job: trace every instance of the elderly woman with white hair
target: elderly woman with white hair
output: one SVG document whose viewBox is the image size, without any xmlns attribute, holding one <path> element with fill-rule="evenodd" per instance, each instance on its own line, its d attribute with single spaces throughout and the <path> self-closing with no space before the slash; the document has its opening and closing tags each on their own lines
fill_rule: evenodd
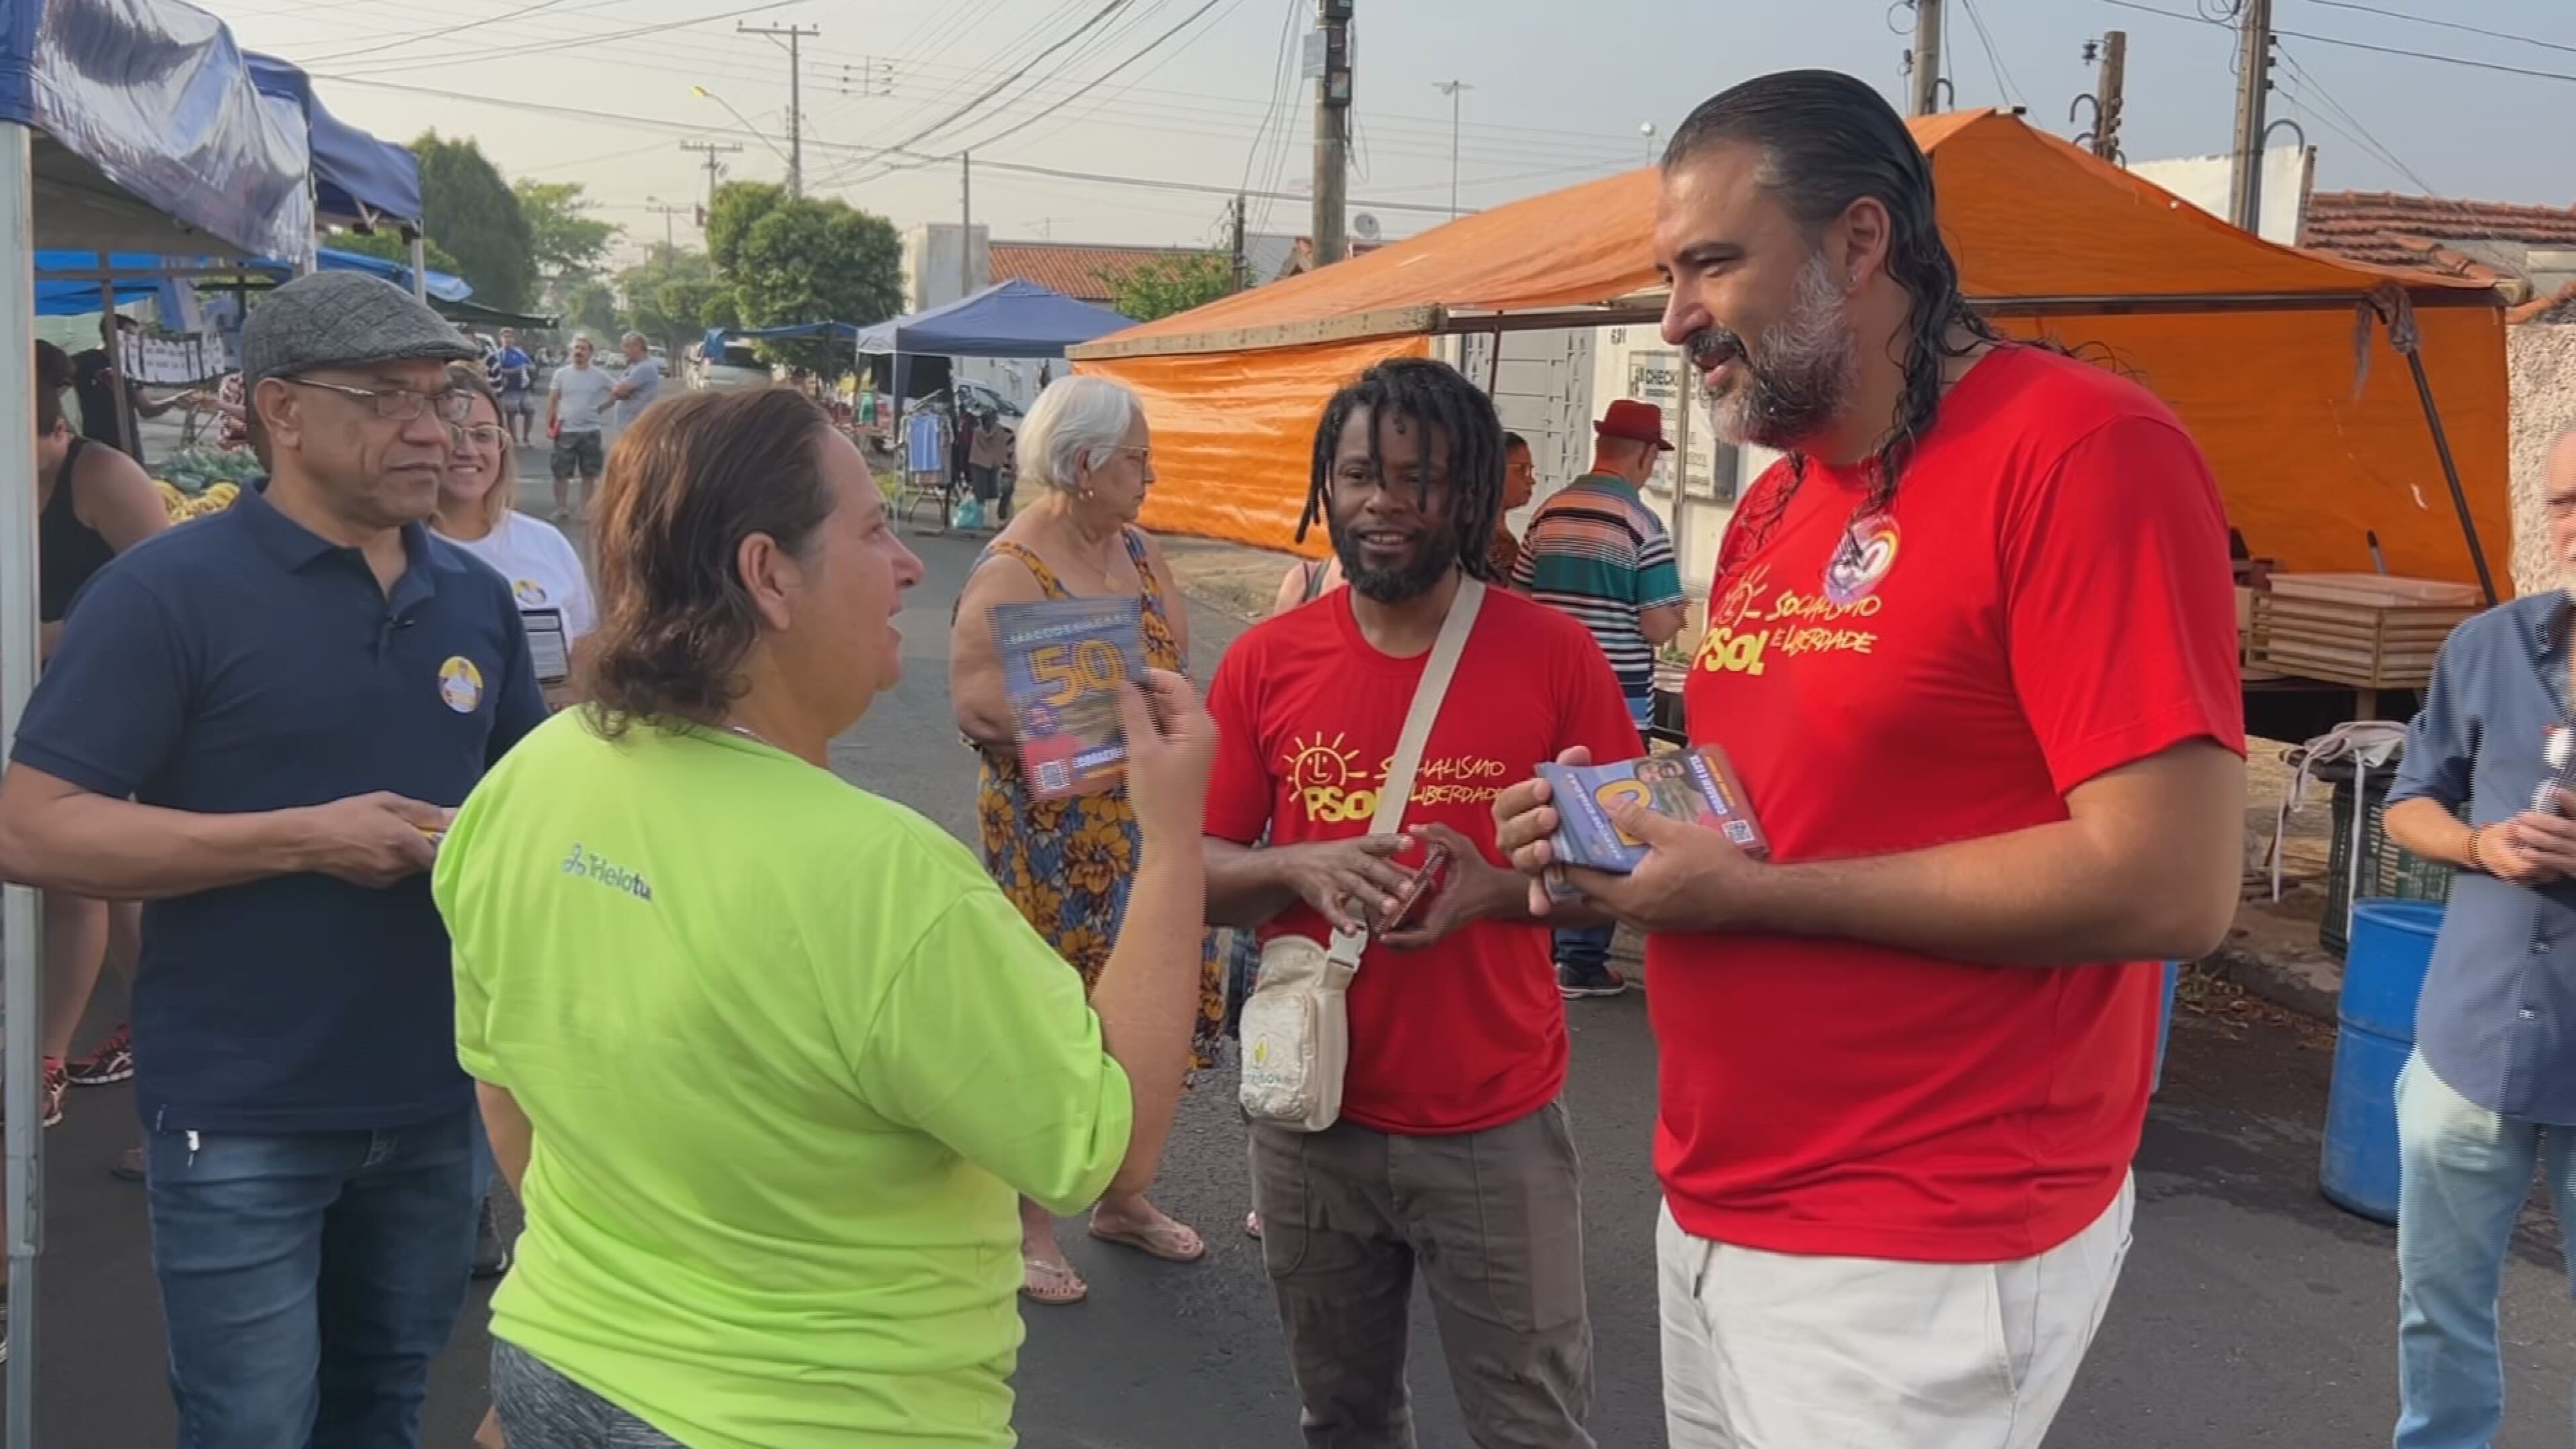
<svg viewBox="0 0 2576 1449">
<path fill-rule="evenodd" d="M 1091 988 L 1108 960 L 1140 853 L 1138 822 L 1123 792 L 1039 801 L 1024 786 L 1013 746 L 1013 713 L 987 616 L 995 605 L 1051 599 L 1123 596 L 1142 599 L 1145 662 L 1152 668 L 1186 672 L 1189 635 L 1184 603 L 1157 543 L 1134 524 L 1154 477 L 1149 426 L 1135 395 L 1103 378 L 1070 375 L 1045 389 L 1020 431 L 1015 458 L 1026 504 L 980 555 L 962 593 L 952 628 L 950 688 L 957 724 L 980 757 L 978 811 L 983 862 L 1006 896 Z M 1206 1246 L 1197 1233 L 1161 1212 L 1140 1192 L 1105 1196 L 1090 1216 L 1092 1236 L 1173 1262 L 1197 1262 Z M 1022 1200 L 1024 1293 L 1040 1304 L 1077 1303 L 1089 1290 L 1057 1242 L 1054 1219 L 1042 1205 Z M 1224 1022 L 1224 954 L 1213 932 L 1203 951 L 1201 1005 L 1192 1045 L 1194 1070 L 1214 1064 Z"/>
</svg>

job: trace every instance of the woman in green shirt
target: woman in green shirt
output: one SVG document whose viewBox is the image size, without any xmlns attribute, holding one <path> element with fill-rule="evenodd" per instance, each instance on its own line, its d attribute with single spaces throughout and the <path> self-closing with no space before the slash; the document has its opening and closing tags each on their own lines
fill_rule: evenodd
<svg viewBox="0 0 2576 1449">
<path fill-rule="evenodd" d="M 1214 730 L 1184 681 L 1158 674 L 1122 698 L 1133 798 L 1148 844 L 1120 941 L 1091 1000 L 957 841 L 919 816 L 829 774 L 826 749 L 901 672 L 897 612 L 922 566 L 897 537 L 861 456 L 809 400 L 770 389 L 692 393 L 647 411 L 621 440 L 609 467 L 597 539 L 602 625 L 586 668 L 590 702 L 535 731 L 484 780 L 441 843 L 433 890 L 454 936 L 459 1058 L 478 1083 L 497 1158 L 528 1210 L 516 1266 L 494 1300 L 494 1397 L 511 1449 L 669 1441 L 695 1449 L 1010 1444 L 1021 1193 L 1065 1212 L 1151 1182 L 1185 1072 L 1204 922 L 1198 835 Z"/>
</svg>

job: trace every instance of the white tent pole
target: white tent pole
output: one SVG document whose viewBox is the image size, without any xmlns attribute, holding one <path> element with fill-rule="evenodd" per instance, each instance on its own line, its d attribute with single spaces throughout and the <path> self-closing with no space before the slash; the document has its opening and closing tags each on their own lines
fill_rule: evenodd
<svg viewBox="0 0 2576 1449">
<path fill-rule="evenodd" d="M 7 1449 L 34 1449 L 36 1439 L 37 1287 L 43 1228 L 39 963 L 41 931 L 37 893 L 24 885 L 0 887 L 0 1045 L 5 1045 L 5 1084 L 0 1084 L 0 1109 L 5 1115 L 5 1205 L 7 1222 L 9 1337 L 6 1431 Z M 12 749 L 21 714 L 35 683 L 38 661 L 34 390 L 23 383 L 0 388 L 0 760 Z M 33 355 L 34 325 L 31 131 L 22 125 L 0 121 L 0 290 L 0 357 L 28 366 Z"/>
<path fill-rule="evenodd" d="M 412 288 L 414 296 L 425 304 L 429 298 L 426 288 L 426 250 L 425 237 L 415 232 L 410 239 L 410 261 L 412 277 Z"/>
</svg>

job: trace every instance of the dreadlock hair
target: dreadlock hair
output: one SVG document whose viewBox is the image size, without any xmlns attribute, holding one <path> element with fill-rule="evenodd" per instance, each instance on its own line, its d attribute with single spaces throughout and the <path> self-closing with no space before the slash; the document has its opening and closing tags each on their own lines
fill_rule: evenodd
<svg viewBox="0 0 2576 1449">
<path fill-rule="evenodd" d="M 1939 232 L 1932 166 L 1898 113 L 1873 87 L 1848 75 L 1821 69 L 1773 73 L 1735 86 L 1702 103 L 1675 132 L 1660 164 L 1668 173 L 1714 145 L 1731 142 L 1757 147 L 1762 156 L 1759 181 L 1814 241 L 1858 199 L 1877 199 L 1890 216 L 1887 272 L 1914 302 L 1899 342 L 1904 379 L 1897 415 L 1872 460 L 1866 512 L 1890 506 L 1904 468 L 1940 410 L 1943 362 L 2004 339 L 1966 303 L 1957 268 Z M 1807 458 L 1790 454 L 1791 485 L 1781 490 L 1755 532 L 1768 532 L 1804 476 Z"/>
<path fill-rule="evenodd" d="M 1491 542 L 1502 517 L 1506 467 L 1504 433 L 1491 400 L 1466 377 L 1445 363 L 1421 358 L 1395 358 L 1374 365 L 1330 399 L 1318 423 L 1312 450 L 1310 486 L 1295 536 L 1300 543 L 1318 520 L 1327 523 L 1330 487 L 1339 440 L 1354 411 L 1365 409 L 1370 413 L 1369 456 L 1373 469 L 1382 466 L 1378 437 L 1391 418 L 1406 418 L 1425 435 L 1447 438 L 1448 523 L 1458 565 L 1469 576 L 1491 582 L 1500 578 L 1491 559 Z"/>
</svg>

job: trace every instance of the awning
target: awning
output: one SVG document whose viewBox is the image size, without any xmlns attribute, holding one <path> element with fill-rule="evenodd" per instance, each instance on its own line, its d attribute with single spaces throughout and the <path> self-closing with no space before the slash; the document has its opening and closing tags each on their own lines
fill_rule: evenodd
<svg viewBox="0 0 2576 1449">
<path fill-rule="evenodd" d="M 314 227 L 304 142 L 261 102 L 241 53 L 217 18 L 176 0 L 0 0 L 0 118 L 33 128 L 33 197 L 44 245 L 108 251 L 276 256 L 295 261 L 311 254 Z"/>
<path fill-rule="evenodd" d="M 856 346 L 861 353 L 988 358 L 1052 358 L 1065 356 L 1068 347 L 1129 328 L 1132 321 L 1118 312 L 1085 303 L 1026 280 L 1013 278 L 936 308 L 877 324 L 858 335 Z"/>
<path fill-rule="evenodd" d="M 407 148 L 383 141 L 334 117 L 314 94 L 310 76 L 289 62 L 252 52 L 244 56 L 254 85 L 263 93 L 295 101 L 306 117 L 315 197 L 319 213 L 326 222 L 368 229 L 387 223 L 412 232 L 420 231 L 423 207 L 417 160 Z"/>
<path fill-rule="evenodd" d="M 2511 538 L 2503 300 L 2494 290 L 2453 277 L 2387 271 L 2267 243 L 2062 140 L 1997 111 L 1913 120 L 1936 173 L 1942 226 L 1970 297 L 2011 332 L 2053 338 L 2138 379 L 2173 407 L 2213 463 L 2231 520 L 2255 552 L 2295 571 L 2370 571 L 2372 532 L 2393 572 L 2469 582 L 2477 576 L 2463 524 L 2498 558 Z M 1160 480 L 1146 503 L 1146 525 L 1286 548 L 1305 497 L 1314 420 L 1331 391 L 1380 358 L 1425 352 L 1431 335 L 1653 323 L 1663 302 L 1649 247 L 1658 176 L 1649 169 L 1526 198 L 1358 257 L 1071 349 L 1077 368 L 1125 383 L 1146 402 Z M 2389 328 L 2361 315 L 2392 282 L 2421 340 L 2417 360 L 2392 348 Z M 2422 362 L 2462 481 L 2456 504 L 2410 368 Z"/>
</svg>

